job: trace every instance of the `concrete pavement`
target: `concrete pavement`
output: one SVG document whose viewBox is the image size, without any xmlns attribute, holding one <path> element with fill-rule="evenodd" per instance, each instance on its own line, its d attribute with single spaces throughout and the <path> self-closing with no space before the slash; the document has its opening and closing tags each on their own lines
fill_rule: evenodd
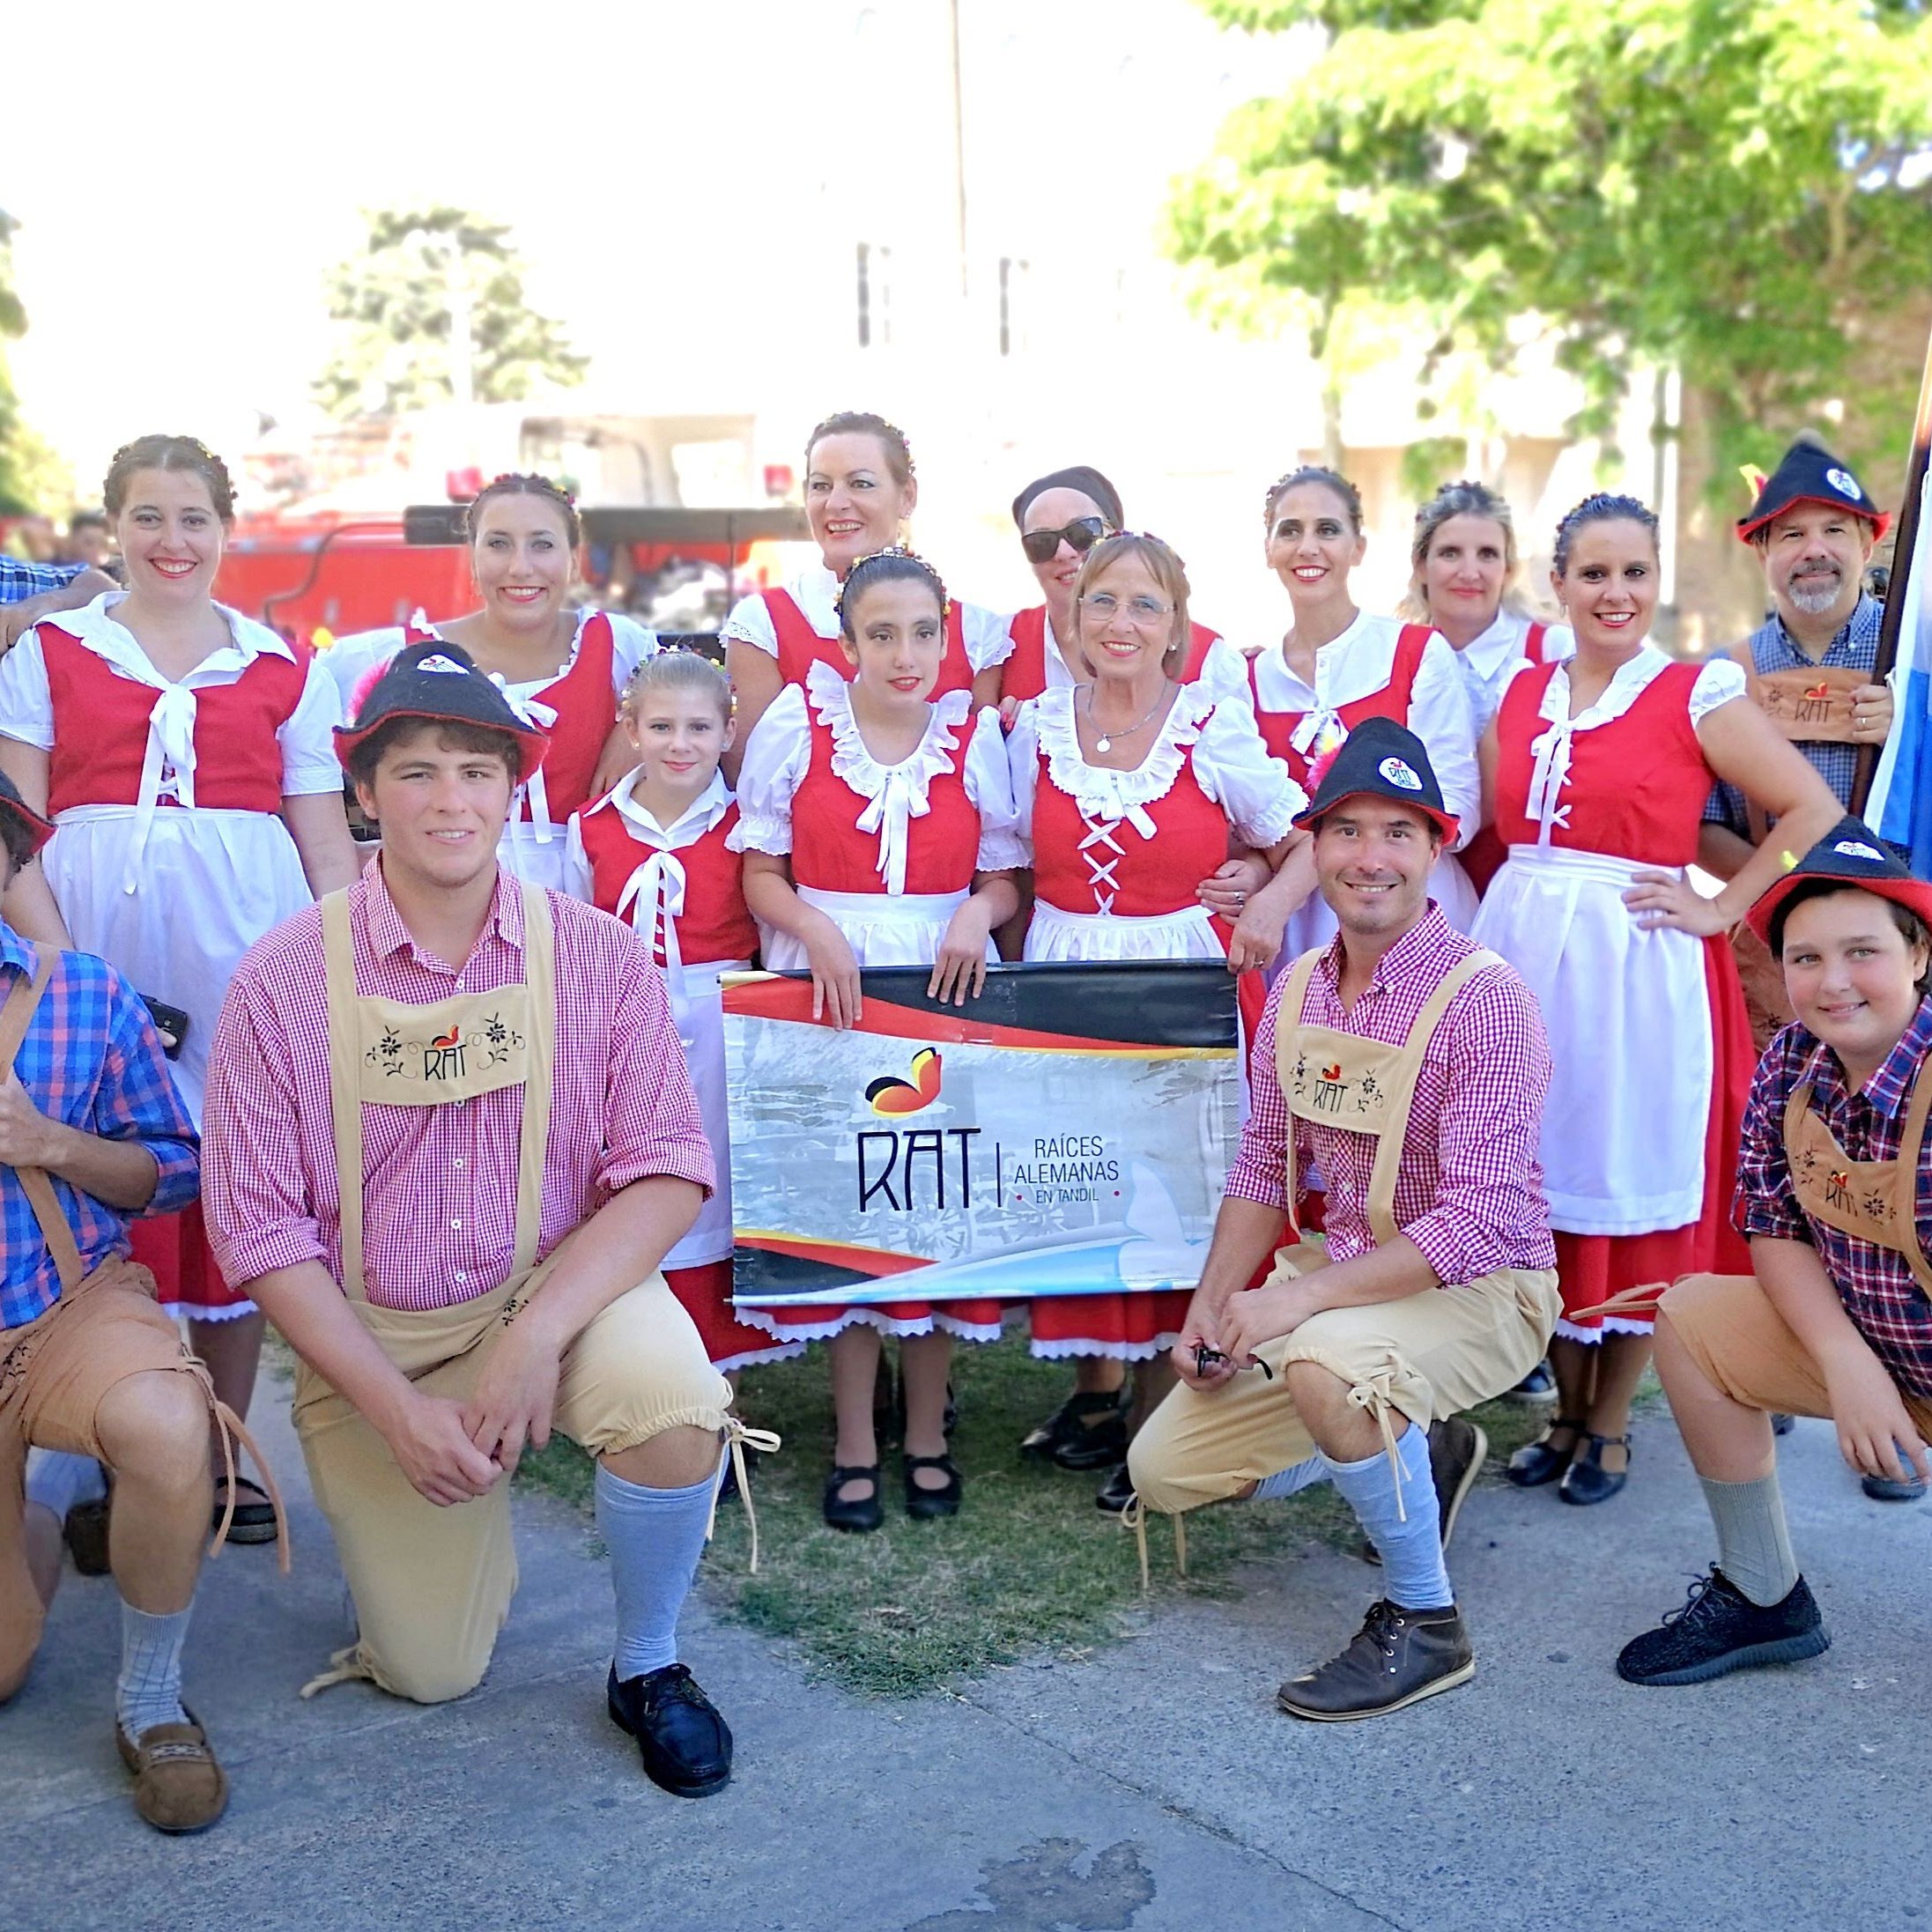
<svg viewBox="0 0 1932 1932">
<path fill-rule="evenodd" d="M 68 1580 L 34 1679 L 0 1721 L 0 1926 L 12 1932 L 89 1928 L 652 1928 L 654 1932 L 1159 1932 L 1192 1927 L 1478 1932 L 1498 1928 L 1916 1928 L 1932 1921 L 1932 1851 L 1926 1839 L 1932 1506 L 1868 1505 L 1838 1462 L 1829 1429 L 1804 1423 L 1783 1447 L 1795 1536 L 1837 1643 L 1820 1661 L 1686 1691 L 1634 1691 L 1610 1674 L 1616 1647 L 1676 1601 L 1709 1548 L 1699 1495 L 1666 1416 L 1641 1424 L 1632 1489 L 1596 1512 L 1495 1486 L 1477 1490 L 1464 1514 L 1453 1566 L 1482 1659 L 1474 1684 L 1385 1721 L 1344 1726 L 1298 1725 L 1272 1711 L 1275 1684 L 1351 1633 L 1373 1587 L 1370 1572 L 1326 1548 L 1294 1547 L 1246 1576 L 1231 1599 L 1161 1606 L 1136 1639 L 1080 1664 L 1040 1659 L 912 1704 L 867 1702 L 811 1681 L 785 1648 L 693 1610 L 686 1655 L 737 1730 L 739 1773 L 729 1793 L 696 1803 L 658 1793 L 601 1710 L 610 1615 L 607 1580 L 585 1523 L 545 1497 L 519 1501 L 523 1588 L 489 1680 L 458 1705 L 421 1710 L 350 1684 L 301 1703 L 295 1691 L 349 1634 L 342 1591 L 275 1386 L 264 1380 L 261 1431 L 292 1504 L 297 1574 L 279 1581 L 268 1551 L 231 1549 L 204 1576 L 188 1688 L 231 1773 L 235 1799 L 224 1824 L 199 1839 L 161 1840 L 134 1819 L 110 1735 L 115 1600 L 109 1582 Z"/>
</svg>

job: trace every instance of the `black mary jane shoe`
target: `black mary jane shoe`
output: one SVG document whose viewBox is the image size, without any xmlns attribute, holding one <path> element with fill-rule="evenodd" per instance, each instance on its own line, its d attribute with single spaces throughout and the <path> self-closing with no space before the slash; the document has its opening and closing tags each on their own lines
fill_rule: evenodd
<svg viewBox="0 0 1932 1932">
<path fill-rule="evenodd" d="M 1095 1497 L 1096 1506 L 1103 1511 L 1116 1515 L 1121 1514 L 1134 1499 L 1135 1492 L 1128 1464 L 1123 1460 L 1114 1468 Z"/>
<path fill-rule="evenodd" d="M 620 1682 L 612 1665 L 607 1685 L 607 1707 L 612 1721 L 638 1742 L 645 1771 L 654 1782 L 674 1795 L 696 1798 L 721 1791 L 730 1780 L 733 1746 L 729 1728 L 683 1663 L 677 1663 Z"/>
<path fill-rule="evenodd" d="M 1628 1433 L 1614 1439 L 1588 1432 L 1582 1439 L 1582 1447 L 1563 1477 L 1558 1491 L 1559 1499 L 1569 1505 L 1588 1506 L 1603 1502 L 1621 1491 L 1627 1484 L 1631 1439 Z M 1613 1473 L 1603 1469 L 1601 1458 L 1604 1448 L 1621 1446 L 1625 1451 L 1625 1468 Z"/>
<path fill-rule="evenodd" d="M 877 1530 L 884 1522 L 880 1464 L 864 1466 L 834 1466 L 827 1480 L 823 1500 L 823 1519 L 830 1528 L 847 1532 L 862 1533 Z M 871 1485 L 870 1492 L 855 1499 L 841 1499 L 839 1492 L 846 1484 L 869 1480 Z"/>
<path fill-rule="evenodd" d="M 914 1520 L 933 1520 L 958 1515 L 963 1499 L 963 1479 L 949 1453 L 932 1457 L 907 1454 L 903 1456 L 907 1514 Z M 948 1478 L 944 1485 L 936 1488 L 920 1485 L 915 1479 L 915 1472 L 922 1469 L 939 1470 Z"/>
<path fill-rule="evenodd" d="M 1028 1432 L 1019 1445 L 1021 1456 L 1052 1463 L 1063 1469 L 1078 1472 L 1111 1468 L 1121 1461 L 1126 1451 L 1125 1415 L 1119 1393 L 1075 1391 L 1048 1417 Z"/>
<path fill-rule="evenodd" d="M 1506 1479 L 1517 1487 L 1527 1488 L 1543 1486 L 1562 1477 L 1573 1462 L 1585 1437 L 1582 1419 L 1556 1418 L 1548 1425 L 1543 1439 L 1520 1447 L 1509 1459 L 1505 1470 Z M 1569 1431 L 1573 1438 L 1567 1450 L 1552 1447 L 1548 1438 L 1560 1431 Z"/>
</svg>

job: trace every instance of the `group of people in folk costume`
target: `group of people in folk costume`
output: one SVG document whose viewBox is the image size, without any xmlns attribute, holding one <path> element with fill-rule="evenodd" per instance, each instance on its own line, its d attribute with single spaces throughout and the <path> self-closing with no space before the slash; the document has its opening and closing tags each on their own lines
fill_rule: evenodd
<svg viewBox="0 0 1932 1932">
<path fill-rule="evenodd" d="M 201 1543 L 281 1534 L 274 1486 L 236 1468 L 265 1309 L 298 1355 L 295 1425 L 354 1595 L 359 1635 L 309 1689 L 354 1677 L 431 1702 L 479 1681 L 516 1587 L 505 1478 L 556 1427 L 590 1449 L 618 1607 L 608 1707 L 666 1789 L 700 1795 L 729 1780 L 731 1733 L 677 1656 L 677 1623 L 728 1467 L 744 1486 L 736 1372 L 827 1342 L 834 1418 L 825 1521 L 862 1533 L 886 1514 L 876 1397 L 885 1337 L 897 1341 L 907 1514 L 956 1514 L 954 1348 L 999 1334 L 998 1304 L 736 1307 L 720 976 L 752 962 L 810 973 L 816 1019 L 856 1023 L 867 966 L 927 966 L 932 998 L 970 1003 L 993 960 L 1223 959 L 1240 978 L 1249 1101 L 1239 1158 L 1195 1292 L 1035 1302 L 1031 1344 L 1074 1379 L 1023 1451 L 1105 1476 L 1102 1506 L 1166 1514 L 1332 1479 L 1358 1514 L 1383 1590 L 1354 1640 L 1280 1691 L 1285 1710 L 1323 1721 L 1379 1715 L 1466 1680 L 1475 1662 L 1443 1552 L 1486 1445 L 1462 1411 L 1554 1365 L 1556 1416 L 1508 1474 L 1587 1506 L 1628 1482 L 1630 1406 L 1664 1294 L 1656 1358 L 1712 1499 L 1721 1558 L 1691 1601 L 1619 1660 L 1633 1682 L 1679 1683 L 1825 1647 L 1777 1503 L 1769 1412 L 1829 1413 L 1861 1473 L 1904 1493 L 1921 1467 L 1932 1384 L 1925 1295 L 1928 890 L 1844 814 L 1849 747 L 1883 743 L 1891 721 L 1862 574 L 1884 518 L 1821 447 L 1795 445 L 1740 529 L 1763 552 L 1775 612 L 1741 662 L 1674 663 L 1647 640 L 1659 592 L 1656 518 L 1629 497 L 1589 497 L 1557 529 L 1550 623 L 1522 609 L 1509 507 L 1479 483 L 1449 483 L 1418 510 L 1404 611 L 1363 614 L 1349 588 L 1366 546 L 1358 494 L 1335 471 L 1304 465 L 1265 492 L 1264 555 L 1289 598 L 1281 640 L 1245 654 L 1193 618 L 1183 563 L 1084 465 L 1037 478 L 1012 503 L 1042 602 L 1008 618 L 963 603 L 899 539 L 918 493 L 907 439 L 877 416 L 839 414 L 809 439 L 804 501 L 820 564 L 731 611 L 724 672 L 571 596 L 580 527 L 568 496 L 539 477 L 498 477 L 468 511 L 478 611 L 344 641 L 320 660 L 211 598 L 233 496 L 220 461 L 190 439 L 146 437 L 119 452 L 107 483 L 127 585 L 29 584 L 0 673 L 0 830 L 5 840 L 0 1136 L 0 1698 L 25 1681 L 67 1543 L 124 1599 L 116 1731 L 142 1817 L 169 1832 L 212 1823 L 227 1782 L 180 1688 Z M 1729 935 L 1755 933 L 1796 1016 L 1758 1067 Z M 344 772 L 382 848 L 360 866 L 343 810 Z"/>
</svg>

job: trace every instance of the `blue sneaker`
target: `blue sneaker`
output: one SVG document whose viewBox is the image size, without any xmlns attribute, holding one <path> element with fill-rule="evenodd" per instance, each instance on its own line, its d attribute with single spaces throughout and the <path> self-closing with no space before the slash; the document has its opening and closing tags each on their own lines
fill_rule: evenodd
<svg viewBox="0 0 1932 1932">
<path fill-rule="evenodd" d="M 1545 1360 L 1537 1365 L 1509 1394 L 1509 1399 L 1536 1405 L 1553 1403 L 1558 1393 L 1557 1384 L 1550 1364 Z"/>
</svg>

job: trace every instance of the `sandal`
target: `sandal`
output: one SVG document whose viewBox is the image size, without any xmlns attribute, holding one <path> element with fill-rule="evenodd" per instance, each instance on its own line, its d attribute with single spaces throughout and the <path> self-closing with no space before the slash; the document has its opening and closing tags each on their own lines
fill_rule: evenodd
<svg viewBox="0 0 1932 1932">
<path fill-rule="evenodd" d="M 958 1514 L 963 1498 L 963 1480 L 949 1453 L 931 1457 L 907 1454 L 903 1456 L 907 1514 L 916 1520 L 932 1520 Z M 915 1472 L 922 1469 L 939 1470 L 948 1478 L 944 1485 L 926 1488 L 916 1482 Z"/>
<path fill-rule="evenodd" d="M 881 1495 L 881 1468 L 877 1463 L 867 1466 L 833 1466 L 825 1486 L 822 1507 L 823 1519 L 830 1528 L 846 1532 L 864 1533 L 878 1529 L 885 1521 Z M 855 1499 L 840 1499 L 840 1492 L 845 1484 L 863 1481 L 870 1482 L 870 1492 Z"/>
<path fill-rule="evenodd" d="M 236 1499 L 226 1540 L 235 1544 L 256 1544 L 275 1542 L 278 1533 L 277 1514 L 273 1504 L 258 1484 L 238 1475 L 232 1488 Z M 226 1477 L 215 1479 L 216 1499 L 212 1510 L 211 1529 L 219 1529 L 225 1510 L 222 1492 L 229 1486 Z M 240 1499 L 242 1492 L 251 1492 L 259 1500 L 247 1501 Z"/>
<path fill-rule="evenodd" d="M 1558 1494 L 1563 1502 L 1586 1506 L 1609 1499 L 1627 1485 L 1632 1438 L 1628 1432 L 1614 1439 L 1587 1432 L 1582 1440 L 1588 1446 L 1573 1461 L 1559 1486 Z M 1602 1464 L 1602 1455 L 1605 1448 L 1621 1447 L 1625 1452 L 1625 1468 L 1616 1471 L 1606 1470 Z"/>
<path fill-rule="evenodd" d="M 1521 1447 L 1510 1457 L 1505 1470 L 1506 1480 L 1521 1488 L 1542 1486 L 1563 1477 L 1573 1462 L 1585 1437 L 1585 1424 L 1582 1418 L 1553 1418 L 1541 1440 Z M 1573 1439 L 1567 1449 L 1554 1448 L 1549 1440 L 1559 1431 L 1569 1431 Z"/>
</svg>

